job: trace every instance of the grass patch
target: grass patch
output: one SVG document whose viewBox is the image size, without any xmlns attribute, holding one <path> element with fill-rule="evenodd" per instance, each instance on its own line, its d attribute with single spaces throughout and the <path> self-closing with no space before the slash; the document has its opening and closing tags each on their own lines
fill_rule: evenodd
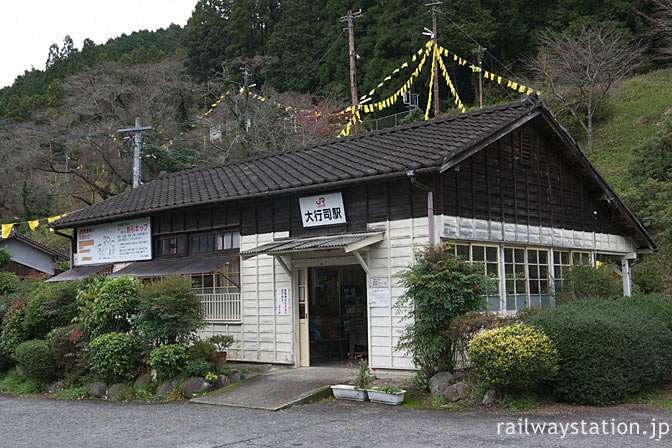
<svg viewBox="0 0 672 448">
<path fill-rule="evenodd" d="M 5 375 L 0 378 L 0 392 L 16 395 L 28 395 L 39 394 L 45 392 L 46 388 L 44 385 L 37 381 L 25 378 L 16 371 Z"/>
<path fill-rule="evenodd" d="M 543 403 L 539 396 L 532 392 L 523 391 L 516 393 L 507 393 L 496 402 L 508 408 L 512 412 L 519 412 L 541 407 Z"/>
<path fill-rule="evenodd" d="M 672 409 L 672 383 L 668 383 L 647 389 L 646 389 L 633 397 L 629 402 L 631 403 L 642 404 L 662 409 Z"/>
<path fill-rule="evenodd" d="M 88 384 L 79 386 L 61 389 L 57 391 L 52 395 L 54 398 L 66 400 L 78 400 L 88 398 L 90 399 L 89 386 Z"/>
</svg>

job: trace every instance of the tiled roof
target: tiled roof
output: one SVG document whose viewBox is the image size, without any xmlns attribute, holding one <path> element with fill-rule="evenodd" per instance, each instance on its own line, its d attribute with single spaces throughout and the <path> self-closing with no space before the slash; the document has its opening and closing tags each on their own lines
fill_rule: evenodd
<svg viewBox="0 0 672 448">
<path fill-rule="evenodd" d="M 300 188 L 307 188 L 408 171 L 440 167 L 446 160 L 480 142 L 540 106 L 526 101 L 482 109 L 472 112 L 368 133 L 259 158 L 252 158 L 217 166 L 201 168 L 175 173 L 156 179 L 136 189 L 128 191 L 86 208 L 69 214 L 51 225 L 57 228 L 65 228 L 80 224 L 97 222 L 146 214 L 153 211 L 269 194 Z"/>
<path fill-rule="evenodd" d="M 382 240 L 384 231 L 378 232 L 365 232 L 361 233 L 302 238 L 281 239 L 241 252 L 241 256 L 247 256 L 261 254 L 278 254 L 311 250 L 332 249 L 342 248 L 346 249 L 351 245 L 358 243 L 363 243 L 368 246 Z"/>
</svg>

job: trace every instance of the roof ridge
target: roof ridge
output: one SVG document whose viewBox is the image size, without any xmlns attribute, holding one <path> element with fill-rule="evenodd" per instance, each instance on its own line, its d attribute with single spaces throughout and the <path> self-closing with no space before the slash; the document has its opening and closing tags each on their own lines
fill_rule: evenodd
<svg viewBox="0 0 672 448">
<path fill-rule="evenodd" d="M 143 186 L 165 178 L 196 172 L 227 167 L 234 167 L 239 165 L 289 154 L 298 153 L 311 150 L 341 142 L 348 142 L 401 131 L 418 127 L 430 126 L 446 122 L 468 118 L 505 109 L 524 106 L 530 101 L 527 98 L 521 101 L 511 102 L 474 110 L 464 113 L 458 113 L 419 122 L 406 124 L 378 130 L 366 132 L 358 135 L 349 136 L 340 139 L 332 138 L 327 141 L 302 147 L 264 155 L 251 156 L 238 160 L 222 163 L 214 164 L 213 166 L 197 167 L 190 169 L 168 174 L 160 178 L 154 179 Z M 534 106 L 534 103 L 529 106 Z"/>
</svg>

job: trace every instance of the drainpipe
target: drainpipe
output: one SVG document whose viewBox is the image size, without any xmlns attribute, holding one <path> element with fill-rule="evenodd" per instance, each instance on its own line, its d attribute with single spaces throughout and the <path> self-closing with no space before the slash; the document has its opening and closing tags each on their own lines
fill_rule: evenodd
<svg viewBox="0 0 672 448">
<path fill-rule="evenodd" d="M 434 229 L 435 225 L 434 220 L 434 204 L 433 191 L 431 187 L 422 183 L 417 180 L 414 170 L 408 170 L 407 174 L 413 186 L 423 191 L 427 192 L 428 223 L 429 241 L 430 246 L 435 244 L 435 233 Z"/>
<path fill-rule="evenodd" d="M 74 268 L 73 252 L 73 248 L 75 243 L 74 241 L 74 237 L 70 235 L 63 233 L 59 232 L 59 231 L 54 229 L 54 232 L 56 235 L 64 237 L 70 240 L 69 249 L 69 258 L 70 268 Z"/>
</svg>

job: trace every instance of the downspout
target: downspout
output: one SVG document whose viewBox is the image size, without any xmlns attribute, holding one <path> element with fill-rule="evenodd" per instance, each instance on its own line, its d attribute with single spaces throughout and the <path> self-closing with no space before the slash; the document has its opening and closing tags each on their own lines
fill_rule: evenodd
<svg viewBox="0 0 672 448">
<path fill-rule="evenodd" d="M 59 236 L 64 237 L 70 240 L 69 249 L 69 258 L 70 268 L 74 267 L 73 250 L 75 244 L 74 237 L 70 235 L 61 232 L 57 230 L 52 228 L 53 229 L 55 234 Z"/>
<path fill-rule="evenodd" d="M 427 192 L 428 225 L 429 241 L 430 245 L 436 245 L 435 237 L 435 233 L 434 226 L 435 228 L 434 215 L 434 202 L 433 189 L 429 186 L 422 183 L 417 180 L 414 169 L 407 171 L 407 175 L 411 181 L 411 185 L 423 191 Z"/>
</svg>

